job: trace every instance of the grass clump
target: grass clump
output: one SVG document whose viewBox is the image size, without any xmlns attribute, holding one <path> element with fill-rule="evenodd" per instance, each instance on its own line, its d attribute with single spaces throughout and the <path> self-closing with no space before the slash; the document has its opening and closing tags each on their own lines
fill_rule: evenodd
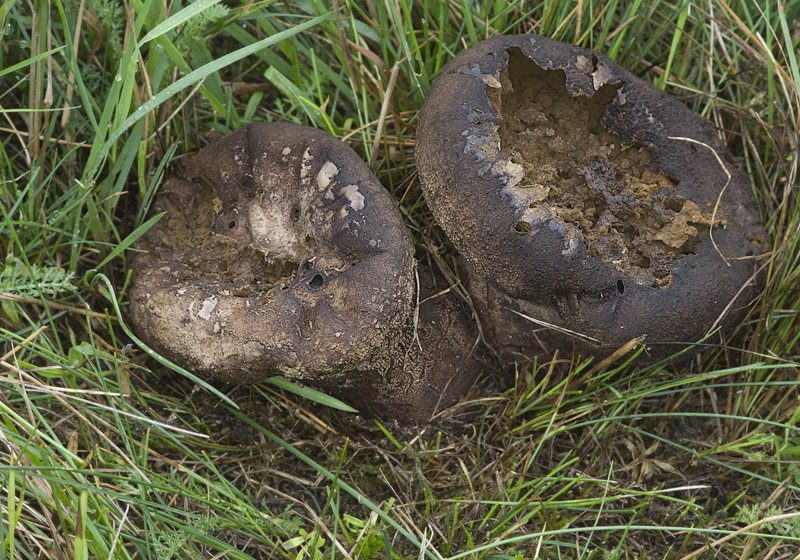
<svg viewBox="0 0 800 560">
<path fill-rule="evenodd" d="M 798 549 L 798 422 L 799 294 L 798 127 L 800 123 L 799 2 L 544 2 L 536 5 L 510 0 L 483 2 L 217 2 L 9 0 L 0 7 L 0 402 L 0 558 L 491 558 L 596 558 L 789 557 Z M 426 92 L 448 60 L 484 37 L 531 31 L 603 51 L 628 69 L 667 90 L 712 122 L 748 171 L 772 247 L 765 261 L 766 290 L 740 328 L 689 362 L 636 368 L 621 365 L 599 370 L 563 355 L 504 376 L 488 369 L 474 393 L 430 425 L 407 429 L 323 407 L 275 385 L 202 387 L 141 351 L 127 329 L 127 250 L 149 226 L 146 210 L 174 158 L 204 145 L 208 130 L 232 131 L 251 121 L 288 120 L 327 129 L 358 151 L 396 198 L 419 247 L 452 268 L 447 242 L 432 222 L 413 173 L 414 122 Z M 382 130 L 377 127 L 385 98 L 389 99 Z"/>
</svg>

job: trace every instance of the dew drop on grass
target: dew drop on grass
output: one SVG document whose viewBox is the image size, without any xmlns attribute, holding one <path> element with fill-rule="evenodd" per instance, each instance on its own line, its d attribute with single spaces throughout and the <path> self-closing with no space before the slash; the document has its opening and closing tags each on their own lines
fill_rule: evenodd
<svg viewBox="0 0 800 560">
<path fill-rule="evenodd" d="M 27 49 L 28 45 L 27 41 L 23 40 L 22 39 L 19 43 L 19 47 L 22 49 Z"/>
<path fill-rule="evenodd" d="M 13 27 L 11 23 L 7 23 L 6 27 L 5 28 L 5 33 L 6 35 L 10 35 L 13 31 Z"/>
<path fill-rule="evenodd" d="M 156 44 L 155 46 L 155 50 L 158 52 L 163 52 L 164 48 L 161 44 Z"/>
<path fill-rule="evenodd" d="M 122 81 L 122 77 L 121 74 L 117 74 L 115 78 L 115 81 L 120 82 Z"/>
</svg>

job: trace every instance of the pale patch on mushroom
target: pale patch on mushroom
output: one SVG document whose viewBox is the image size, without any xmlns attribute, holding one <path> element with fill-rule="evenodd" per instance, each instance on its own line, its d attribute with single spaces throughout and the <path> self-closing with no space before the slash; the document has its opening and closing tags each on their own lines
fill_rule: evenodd
<svg viewBox="0 0 800 560">
<path fill-rule="evenodd" d="M 300 170 L 300 178 L 303 182 L 308 176 L 311 170 L 311 166 L 310 164 L 313 158 L 313 157 L 310 153 L 310 148 L 306 148 L 302 155 Z"/>
<path fill-rule="evenodd" d="M 596 71 L 592 73 L 593 84 L 596 91 L 598 90 L 604 85 L 611 82 L 615 77 L 612 69 L 607 65 L 600 63 Z"/>
<path fill-rule="evenodd" d="M 503 171 L 507 174 L 506 187 L 513 187 L 520 183 L 524 179 L 525 175 L 523 166 L 513 162 L 510 160 L 506 160 L 503 164 Z"/>
<path fill-rule="evenodd" d="M 278 195 L 270 193 L 268 197 L 265 193 L 262 203 L 254 203 L 247 206 L 249 230 L 254 243 L 269 252 L 287 251 L 293 254 L 299 254 L 303 252 L 300 248 L 301 242 L 298 233 L 292 224 L 290 212 L 286 210 L 287 205 L 275 200 Z"/>
<path fill-rule="evenodd" d="M 201 309 L 197 312 L 197 317 L 204 320 L 209 320 L 213 311 L 216 307 L 219 301 L 217 297 L 212 296 L 204 300 Z"/>
<path fill-rule="evenodd" d="M 339 172 L 338 168 L 332 161 L 325 161 L 317 175 L 317 183 L 320 190 L 324 190 L 329 187 L 333 179 Z"/>
<path fill-rule="evenodd" d="M 357 184 L 351 184 L 340 189 L 340 193 L 348 199 L 353 210 L 358 211 L 362 210 L 364 207 L 365 196 L 359 192 Z"/>
</svg>

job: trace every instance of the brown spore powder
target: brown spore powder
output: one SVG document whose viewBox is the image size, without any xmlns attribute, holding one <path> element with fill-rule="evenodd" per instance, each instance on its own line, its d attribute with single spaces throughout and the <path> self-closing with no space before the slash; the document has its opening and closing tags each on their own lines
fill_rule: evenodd
<svg viewBox="0 0 800 560">
<path fill-rule="evenodd" d="M 528 208 L 545 208 L 555 219 L 578 227 L 590 256 L 643 275 L 656 287 L 666 288 L 672 280 L 668 265 L 683 255 L 693 253 L 697 237 L 708 234 L 712 208 L 703 208 L 675 193 L 676 179 L 662 173 L 654 166 L 651 153 L 639 144 L 624 145 L 619 136 L 602 125 L 604 109 L 612 101 L 625 84 L 604 84 L 590 98 L 584 95 L 572 96 L 567 92 L 565 71 L 543 69 L 518 49 L 511 47 L 507 66 L 499 75 L 500 88 L 487 87 L 487 93 L 498 115 L 500 146 L 503 155 L 523 168 L 525 178 L 513 187 L 523 195 L 516 200 L 525 200 Z M 532 226 L 521 219 L 514 227 L 518 234 L 527 235 Z M 724 223 L 718 213 L 715 224 Z"/>
</svg>

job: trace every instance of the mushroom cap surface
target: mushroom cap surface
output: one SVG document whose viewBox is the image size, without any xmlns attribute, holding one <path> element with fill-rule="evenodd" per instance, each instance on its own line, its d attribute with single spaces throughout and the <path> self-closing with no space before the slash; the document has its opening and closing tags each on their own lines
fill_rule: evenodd
<svg viewBox="0 0 800 560">
<path fill-rule="evenodd" d="M 748 181 L 709 123 L 660 90 L 627 71 L 600 53 L 535 35 L 497 37 L 483 41 L 448 63 L 426 97 L 417 128 L 416 160 L 423 191 L 434 216 L 473 272 L 527 309 L 538 310 L 538 318 L 598 340 L 589 347 L 601 354 L 644 334 L 649 342 L 698 341 L 720 318 L 723 326 L 733 325 L 758 288 L 755 259 L 764 237 Z"/>
<path fill-rule="evenodd" d="M 137 334 L 161 354 L 206 377 L 235 382 L 255 382 L 274 376 L 344 385 L 372 380 L 377 382 L 412 335 L 407 328 L 414 305 L 416 264 L 411 241 L 391 196 L 355 152 L 331 135 L 315 129 L 287 123 L 257 123 L 217 139 L 182 161 L 182 170 L 168 178 L 156 196 L 151 213 L 167 213 L 138 243 L 131 265 L 130 312 Z"/>
</svg>

